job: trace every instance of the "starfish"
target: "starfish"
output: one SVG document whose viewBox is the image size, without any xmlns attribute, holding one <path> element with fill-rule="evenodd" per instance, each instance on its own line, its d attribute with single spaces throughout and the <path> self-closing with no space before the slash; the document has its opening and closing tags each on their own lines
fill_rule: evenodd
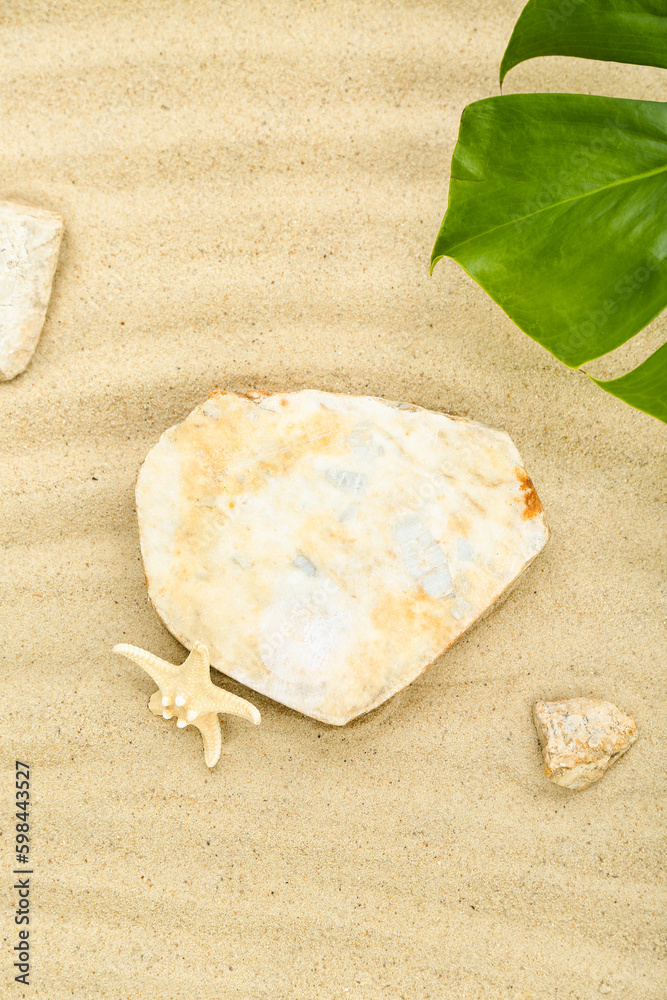
<svg viewBox="0 0 667 1000">
<path fill-rule="evenodd" d="M 213 768 L 220 758 L 222 742 L 218 713 L 230 714 L 252 721 L 256 726 L 261 720 L 260 712 L 247 701 L 214 685 L 210 677 L 210 660 L 207 646 L 200 642 L 195 642 L 188 657 L 181 666 L 170 663 L 147 651 L 129 644 L 117 644 L 112 651 L 135 662 L 147 672 L 158 685 L 160 690 L 154 693 L 149 702 L 150 711 L 167 719 L 177 716 L 177 726 L 182 729 L 191 723 L 200 730 L 203 740 L 206 766 Z"/>
</svg>

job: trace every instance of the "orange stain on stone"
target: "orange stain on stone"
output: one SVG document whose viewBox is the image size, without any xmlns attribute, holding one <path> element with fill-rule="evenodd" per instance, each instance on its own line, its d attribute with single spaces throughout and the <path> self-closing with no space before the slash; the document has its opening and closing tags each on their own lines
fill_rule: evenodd
<svg viewBox="0 0 667 1000">
<path fill-rule="evenodd" d="M 543 507 L 540 501 L 533 484 L 525 469 L 521 468 L 517 468 L 516 473 L 523 496 L 524 507 L 523 518 L 525 520 L 533 518 L 539 515 L 543 511 Z"/>
</svg>

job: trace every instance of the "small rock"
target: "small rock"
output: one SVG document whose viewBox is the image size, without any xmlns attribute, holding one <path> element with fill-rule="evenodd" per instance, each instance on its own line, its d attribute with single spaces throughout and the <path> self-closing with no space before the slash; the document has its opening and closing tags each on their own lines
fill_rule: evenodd
<svg viewBox="0 0 667 1000">
<path fill-rule="evenodd" d="M 637 727 L 635 721 L 610 702 L 580 697 L 562 701 L 536 702 L 533 709 L 534 719 L 544 756 L 546 776 L 559 785 L 573 789 L 583 789 L 601 778 L 609 766 L 635 742 Z"/>
<path fill-rule="evenodd" d="M 36 348 L 42 329 L 50 296 L 62 233 L 63 219 L 52 212 L 7 202 L 0 202 L 0 380 L 12 379 L 26 368 Z"/>
</svg>

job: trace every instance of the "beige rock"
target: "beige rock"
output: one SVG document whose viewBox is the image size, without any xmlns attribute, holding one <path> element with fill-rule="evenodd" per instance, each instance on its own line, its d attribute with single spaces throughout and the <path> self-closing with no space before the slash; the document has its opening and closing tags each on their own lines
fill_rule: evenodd
<svg viewBox="0 0 667 1000">
<path fill-rule="evenodd" d="M 546 544 L 548 533 L 542 507 L 509 435 L 470 421 L 380 399 L 307 391 L 269 395 L 216 392 L 180 424 L 166 431 L 148 455 L 139 474 L 136 497 L 142 552 L 150 600 L 171 632 L 189 649 L 197 640 L 208 646 L 212 665 L 259 692 L 316 719 L 339 726 L 377 706 L 412 681 L 494 603 Z"/>
<path fill-rule="evenodd" d="M 546 776 L 559 785 L 573 789 L 583 789 L 601 778 L 609 766 L 635 742 L 637 727 L 635 721 L 610 702 L 581 697 L 551 702 L 538 701 L 534 706 L 533 714 L 544 757 Z"/>
<path fill-rule="evenodd" d="M 0 202 L 0 380 L 12 379 L 26 368 L 36 348 L 44 323 L 60 246 L 63 222 L 61 217 L 51 212 L 8 202 Z"/>
</svg>

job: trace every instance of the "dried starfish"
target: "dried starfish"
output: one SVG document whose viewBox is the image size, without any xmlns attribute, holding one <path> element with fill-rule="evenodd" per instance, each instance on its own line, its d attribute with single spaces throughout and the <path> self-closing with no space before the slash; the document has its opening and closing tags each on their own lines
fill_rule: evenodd
<svg viewBox="0 0 667 1000">
<path fill-rule="evenodd" d="M 174 665 L 143 649 L 127 644 L 116 645 L 112 651 L 135 662 L 151 676 L 160 689 L 152 695 L 148 706 L 153 713 L 167 719 L 177 716 L 177 727 L 183 728 L 190 724 L 194 725 L 200 730 L 203 740 L 206 766 L 213 768 L 219 759 L 222 745 L 220 724 L 217 717 L 219 713 L 231 714 L 248 720 L 257 725 L 261 720 L 260 712 L 248 702 L 214 685 L 210 677 L 210 660 L 207 646 L 200 642 L 195 642 L 187 659 L 180 665 Z"/>
</svg>

